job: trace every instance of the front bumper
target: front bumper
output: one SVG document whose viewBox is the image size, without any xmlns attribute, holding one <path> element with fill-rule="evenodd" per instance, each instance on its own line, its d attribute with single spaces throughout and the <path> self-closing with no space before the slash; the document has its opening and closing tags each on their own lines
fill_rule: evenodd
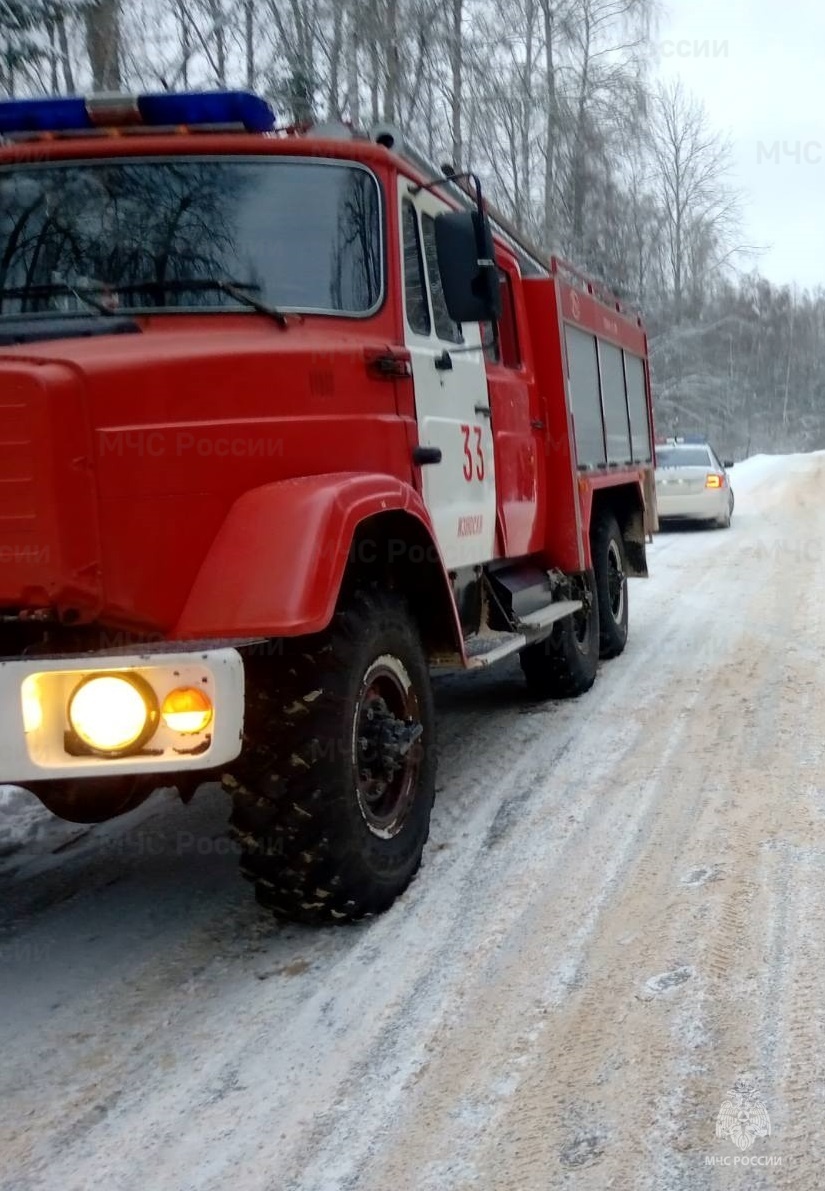
<svg viewBox="0 0 825 1191">
<path fill-rule="evenodd" d="M 241 750 L 244 704 L 244 668 L 241 656 L 235 648 L 200 649 L 184 651 L 161 651 L 136 654 L 82 655 L 73 657 L 0 660 L 0 706 L 4 710 L 0 726 L 0 782 L 23 784 L 33 781 L 146 773 L 166 773 L 211 769 L 235 758 Z M 162 723 L 136 754 L 114 757 L 72 753 L 67 713 L 68 699 L 80 680 L 102 672 L 136 675 L 150 685 L 159 702 L 171 691 L 179 687 L 198 687 L 210 698 L 214 718 L 204 731 L 197 733 L 177 733 Z"/>
<path fill-rule="evenodd" d="M 660 484 L 657 488 L 657 503 L 659 519 L 664 520 L 670 519 L 713 520 L 723 519 L 727 514 L 730 504 L 730 492 L 729 488 L 717 489 L 703 489 L 699 492 L 689 494 L 672 491 L 671 486 L 662 487 Z"/>
</svg>

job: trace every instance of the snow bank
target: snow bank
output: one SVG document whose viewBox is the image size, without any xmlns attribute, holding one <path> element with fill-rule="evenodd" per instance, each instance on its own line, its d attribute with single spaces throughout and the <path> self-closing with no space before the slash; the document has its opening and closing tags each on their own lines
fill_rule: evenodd
<svg viewBox="0 0 825 1191">
<path fill-rule="evenodd" d="M 18 787 L 7 785 L 0 785 L 0 860 L 4 860 L 25 849 L 29 846 L 43 841 L 53 828 L 57 821 L 32 794 Z"/>
<path fill-rule="evenodd" d="M 735 464 L 730 474 L 731 482 L 735 494 L 748 492 L 758 488 L 771 479 L 801 472 L 808 471 L 813 465 L 815 460 L 825 456 L 825 450 L 808 454 L 778 455 L 758 454 Z"/>
</svg>

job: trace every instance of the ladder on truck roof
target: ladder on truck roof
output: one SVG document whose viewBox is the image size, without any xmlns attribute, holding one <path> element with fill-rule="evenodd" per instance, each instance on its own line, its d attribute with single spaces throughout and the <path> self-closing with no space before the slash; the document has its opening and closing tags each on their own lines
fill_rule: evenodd
<svg viewBox="0 0 825 1191">
<path fill-rule="evenodd" d="M 615 312 L 639 324 L 641 320 L 638 312 L 628 309 L 606 285 L 588 277 L 572 264 L 555 255 L 548 255 L 535 245 L 499 210 L 485 198 L 483 202 L 488 217 L 495 231 L 513 252 L 525 276 L 557 277 L 563 282 L 587 294 Z M 439 186 L 464 206 L 475 209 L 476 199 L 465 177 L 453 178 L 453 167 L 437 167 L 420 151 L 406 141 L 398 129 L 390 125 L 380 125 L 372 130 L 372 139 L 410 162 L 430 179 L 439 179 Z"/>
</svg>

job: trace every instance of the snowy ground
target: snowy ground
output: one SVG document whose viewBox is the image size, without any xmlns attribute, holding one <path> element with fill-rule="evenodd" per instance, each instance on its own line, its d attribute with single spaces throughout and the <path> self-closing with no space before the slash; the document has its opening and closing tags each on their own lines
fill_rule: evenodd
<svg viewBox="0 0 825 1191">
<path fill-rule="evenodd" d="M 325 932 L 278 927 L 261 916 L 236 874 L 236 859 L 222 835 L 226 807 L 218 791 L 184 807 L 163 791 L 129 818 L 91 829 L 57 822 L 21 793 L 6 788 L 0 813 L 0 942 L 3 1123 L 0 1127 L 0 1186 L 17 1191 L 184 1191 L 546 1191 L 550 1188 L 600 1189 L 821 1188 L 825 1147 L 823 1015 L 825 996 L 825 711 L 822 658 L 825 651 L 825 456 L 756 459 L 733 470 L 737 507 L 732 530 L 665 532 L 651 548 L 652 580 L 631 587 L 631 640 L 623 657 L 604 666 L 593 691 L 575 704 L 536 705 L 526 701 L 516 667 L 438 682 L 441 732 L 440 789 L 423 874 L 389 914 L 367 925 Z M 738 1077 L 754 1083 L 773 1127 L 745 1153 L 762 1164 L 736 1171 L 737 1148 L 715 1136 L 716 1115 Z"/>
</svg>

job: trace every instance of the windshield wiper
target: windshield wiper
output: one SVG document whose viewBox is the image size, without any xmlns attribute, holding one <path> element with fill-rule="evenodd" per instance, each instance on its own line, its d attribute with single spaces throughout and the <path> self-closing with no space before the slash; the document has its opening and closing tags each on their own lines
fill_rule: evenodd
<svg viewBox="0 0 825 1191">
<path fill-rule="evenodd" d="M 284 329 L 289 325 L 286 315 L 278 309 L 256 298 L 251 294 L 246 292 L 246 288 L 228 280 L 219 280 L 216 284 L 225 292 L 239 301 L 244 303 L 261 313 L 266 315 L 273 319 Z"/>
<path fill-rule="evenodd" d="M 99 298 L 102 293 L 114 291 L 108 287 L 94 288 L 80 284 L 60 283 L 50 283 L 19 287 L 5 288 L 0 291 L 0 298 L 6 298 L 23 300 L 61 296 L 72 296 L 105 317 L 116 317 L 122 312 L 108 305 Z M 51 310 L 29 312 L 40 314 L 45 313 L 61 316 L 72 316 L 72 311 Z M 28 312 L 22 312 L 20 318 Z"/>
<path fill-rule="evenodd" d="M 288 322 L 286 315 L 278 309 L 253 296 L 247 291 L 261 287 L 250 284 L 222 278 L 177 278 L 156 282 L 149 281 L 121 287 L 125 290 L 164 290 L 170 292 L 215 290 L 225 293 L 240 302 L 271 318 L 283 328 L 287 328 Z"/>
<path fill-rule="evenodd" d="M 107 284 L 97 288 L 80 284 L 61 283 L 39 284 L 0 290 L 0 298 L 18 299 L 22 300 L 72 295 L 103 316 L 110 317 L 129 312 L 110 307 L 101 298 L 101 294 L 165 291 L 170 292 L 201 291 L 217 291 L 225 293 L 237 301 L 276 321 L 283 329 L 288 327 L 287 317 L 283 312 L 255 297 L 247 291 L 261 287 L 224 278 L 177 278 L 163 281 L 149 281 L 116 285 Z M 71 311 L 49 311 L 45 313 L 72 315 Z"/>
</svg>

